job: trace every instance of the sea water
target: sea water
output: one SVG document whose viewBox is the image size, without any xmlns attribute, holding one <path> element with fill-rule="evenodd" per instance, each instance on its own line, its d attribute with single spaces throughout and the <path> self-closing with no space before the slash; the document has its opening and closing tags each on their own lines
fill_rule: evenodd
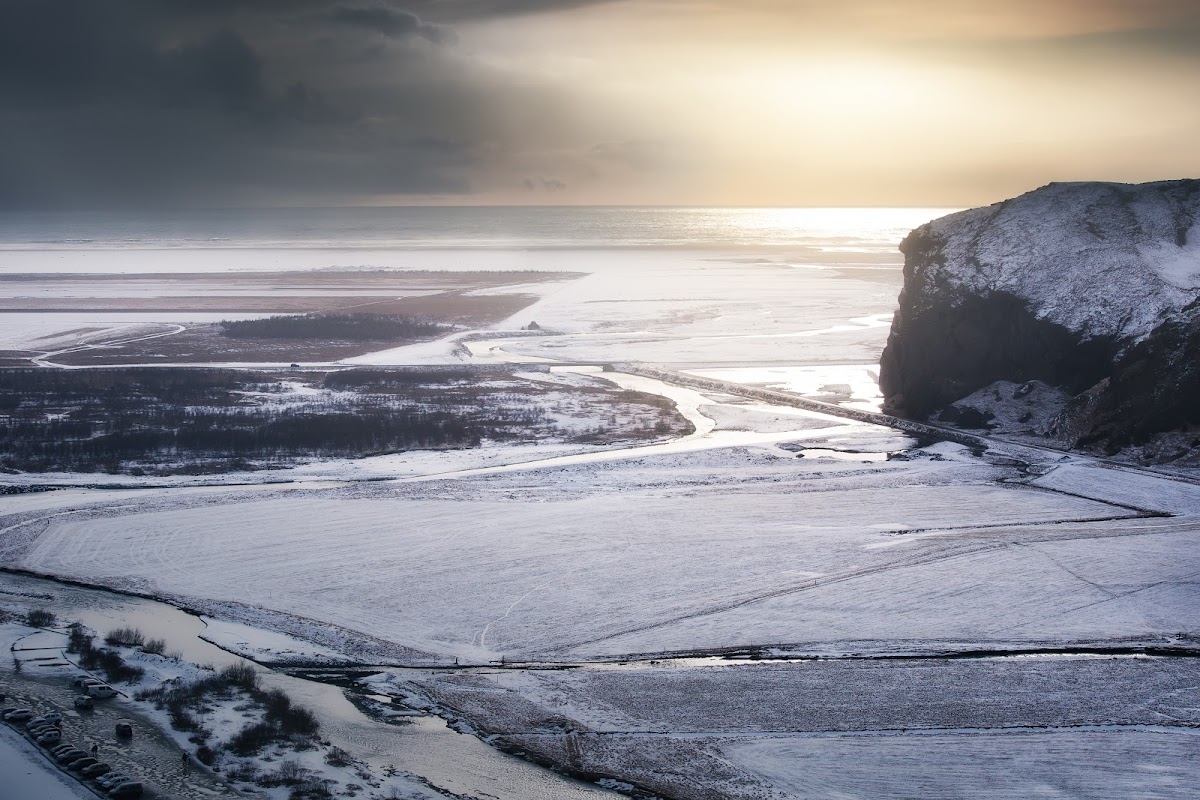
<svg viewBox="0 0 1200 800">
<path fill-rule="evenodd" d="M 910 228 L 948 212 L 944 209 L 911 208 L 489 207 L 343 207 L 121 212 L 0 212 L 0 250 L 183 249 L 517 249 L 660 248 L 761 250 L 780 248 L 821 252 L 894 252 L 895 244 Z M 12 259 L 0 257 L 0 269 Z"/>
</svg>

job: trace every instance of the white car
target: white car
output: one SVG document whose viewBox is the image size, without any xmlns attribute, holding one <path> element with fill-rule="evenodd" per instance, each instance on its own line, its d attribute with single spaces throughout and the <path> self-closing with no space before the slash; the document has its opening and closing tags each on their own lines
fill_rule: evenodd
<svg viewBox="0 0 1200 800">
<path fill-rule="evenodd" d="M 109 698 L 116 696 L 118 692 L 110 686 L 103 684 L 91 685 L 87 687 L 87 692 L 89 696 L 100 699 Z"/>
</svg>

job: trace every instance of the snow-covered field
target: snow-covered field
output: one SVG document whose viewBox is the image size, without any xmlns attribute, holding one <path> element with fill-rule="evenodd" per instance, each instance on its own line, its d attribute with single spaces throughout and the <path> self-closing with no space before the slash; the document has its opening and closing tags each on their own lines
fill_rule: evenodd
<svg viewBox="0 0 1200 800">
<path fill-rule="evenodd" d="M 1196 659 L 1111 656 L 1114 648 L 1193 647 L 1200 636 L 1200 485 L 999 441 L 985 454 L 954 444 L 921 442 L 889 428 L 606 372 L 619 386 L 668 395 L 697 430 L 657 445 L 603 447 L 530 444 L 323 462 L 255 475 L 165 480 L 157 490 L 112 476 L 16 476 L 7 482 L 123 485 L 124 491 L 77 489 L 0 497 L 0 559 L 5 565 L 168 597 L 216 617 L 205 637 L 235 651 L 264 659 L 436 664 L 445 672 L 398 671 L 373 679 L 372 690 L 431 704 L 463 726 L 571 769 L 624 779 L 673 798 L 1186 797 L 1197 781 Z M 356 363 L 644 361 L 866 409 L 877 408 L 876 366 L 900 283 L 896 255 L 840 241 L 801 259 L 632 250 L 428 251 L 238 251 L 226 269 L 347 267 L 583 270 L 586 278 L 544 286 L 539 302 L 490 329 L 363 356 Z M 980 659 L 928 658 L 978 649 L 1043 651 L 1037 655 Z M 188 271 L 214 270 L 210 252 L 173 252 Z M 138 250 L 124 265 L 146 272 L 164 255 Z M 114 269 L 121 252 L 92 253 L 95 269 Z M 552 671 L 513 660 L 568 662 L 578 668 Z M 540 378 L 572 385 L 587 378 L 560 371 Z M 50 256 L 14 257 L 55 270 Z M 722 651 L 765 659 L 720 662 Z M 1065 647 L 1095 651 L 1090 655 L 1048 655 Z M 517 332 L 534 320 L 540 335 Z"/>
<path fill-rule="evenodd" d="M 836 653 L 873 640 L 877 649 L 920 649 L 921 643 L 1145 638 L 1189 628 L 1192 590 L 1172 583 L 1200 569 L 1197 558 L 1178 551 L 1191 530 L 1167 519 L 1136 519 L 1128 509 L 1042 489 L 993 483 L 1004 469 L 928 458 L 874 463 L 797 459 L 772 449 L 749 448 L 565 465 L 557 469 L 511 470 L 448 479 L 342 488 L 290 490 L 275 496 L 168 498 L 106 511 L 55 516 L 28 546 L 9 553 L 13 563 L 34 571 L 85 578 L 204 604 L 207 599 L 231 601 L 311 618 L 436 655 L 475 659 L 584 656 L 783 644 Z"/>
<path fill-rule="evenodd" d="M 1127 797 L 1182 798 L 1191 796 L 1197 779 L 1198 667 L 1194 659 L 1118 658 L 1083 655 L 978 659 L 842 660 L 695 666 L 641 664 L 624 668 L 431 676 L 416 681 L 396 674 L 373 677 L 372 687 L 412 684 L 468 718 L 486 720 L 485 730 L 502 742 L 596 771 L 622 764 L 630 781 L 696 798 L 1063 797 Z"/>
<path fill-rule="evenodd" d="M 1025 800 L 1032 797 L 1159 800 L 1193 798 L 1200 777 L 1195 758 L 1200 742 L 1188 731 L 1102 729 L 1045 731 L 1020 729 L 1011 731 L 958 731 L 919 735 L 766 737 L 718 742 L 715 747 L 724 756 L 761 779 L 784 797 L 882 798 L 908 796 L 918 786 L 921 797 L 936 800 L 967 797 L 1000 800 Z"/>
</svg>

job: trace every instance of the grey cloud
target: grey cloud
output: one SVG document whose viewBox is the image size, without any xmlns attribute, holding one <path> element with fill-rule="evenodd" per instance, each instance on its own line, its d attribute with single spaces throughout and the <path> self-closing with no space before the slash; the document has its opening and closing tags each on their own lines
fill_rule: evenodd
<svg viewBox="0 0 1200 800">
<path fill-rule="evenodd" d="M 0 0 L 0 207 L 211 205 L 356 199 L 377 195 L 466 193 L 514 148 L 513 119 L 530 119 L 551 130 L 556 123 L 554 98 L 511 82 L 447 48 L 426 46 L 420 39 L 446 43 L 449 30 L 394 6 L 239 0 Z M 371 60 L 353 55 L 371 51 Z"/>
<path fill-rule="evenodd" d="M 414 0 L 408 8 L 422 10 L 425 16 L 449 22 L 456 22 L 510 16 L 515 16 L 566 11 L 582 7 L 612 3 L 618 0 L 460 0 L 449 4 L 441 0 Z"/>
<path fill-rule="evenodd" d="M 329 13 L 328 18 L 335 22 L 359 27 L 374 31 L 390 38 L 398 38 L 416 36 L 426 39 L 436 44 L 453 44 L 457 38 L 452 29 L 442 25 L 436 25 L 424 22 L 416 15 L 410 12 L 384 6 L 339 6 Z"/>
<path fill-rule="evenodd" d="M 523 180 L 522 184 L 527 191 L 534 191 L 541 190 L 549 192 L 559 192 L 568 188 L 567 182 L 557 178 L 549 178 L 542 176 L 536 177 L 528 177 Z"/>
</svg>

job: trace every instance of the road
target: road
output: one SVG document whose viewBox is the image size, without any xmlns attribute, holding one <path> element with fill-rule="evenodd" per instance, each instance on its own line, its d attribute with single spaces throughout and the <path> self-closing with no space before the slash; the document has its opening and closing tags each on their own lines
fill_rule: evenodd
<svg viewBox="0 0 1200 800">
<path fill-rule="evenodd" d="M 654 378 L 667 383 L 703 391 L 714 391 L 778 405 L 784 405 L 904 431 L 919 437 L 930 437 L 954 442 L 975 448 L 999 450 L 1022 460 L 1044 459 L 1048 455 L 1057 459 L 1067 459 L 1184 483 L 1195 486 L 1200 485 L 1199 479 L 1158 468 L 1140 467 L 1112 460 L 1005 438 L 984 433 L 973 433 L 949 426 L 907 419 L 877 412 L 871 412 L 807 398 L 788 392 L 749 386 L 722 380 L 692 375 L 656 366 L 638 363 L 615 363 L 613 370 Z"/>
</svg>

